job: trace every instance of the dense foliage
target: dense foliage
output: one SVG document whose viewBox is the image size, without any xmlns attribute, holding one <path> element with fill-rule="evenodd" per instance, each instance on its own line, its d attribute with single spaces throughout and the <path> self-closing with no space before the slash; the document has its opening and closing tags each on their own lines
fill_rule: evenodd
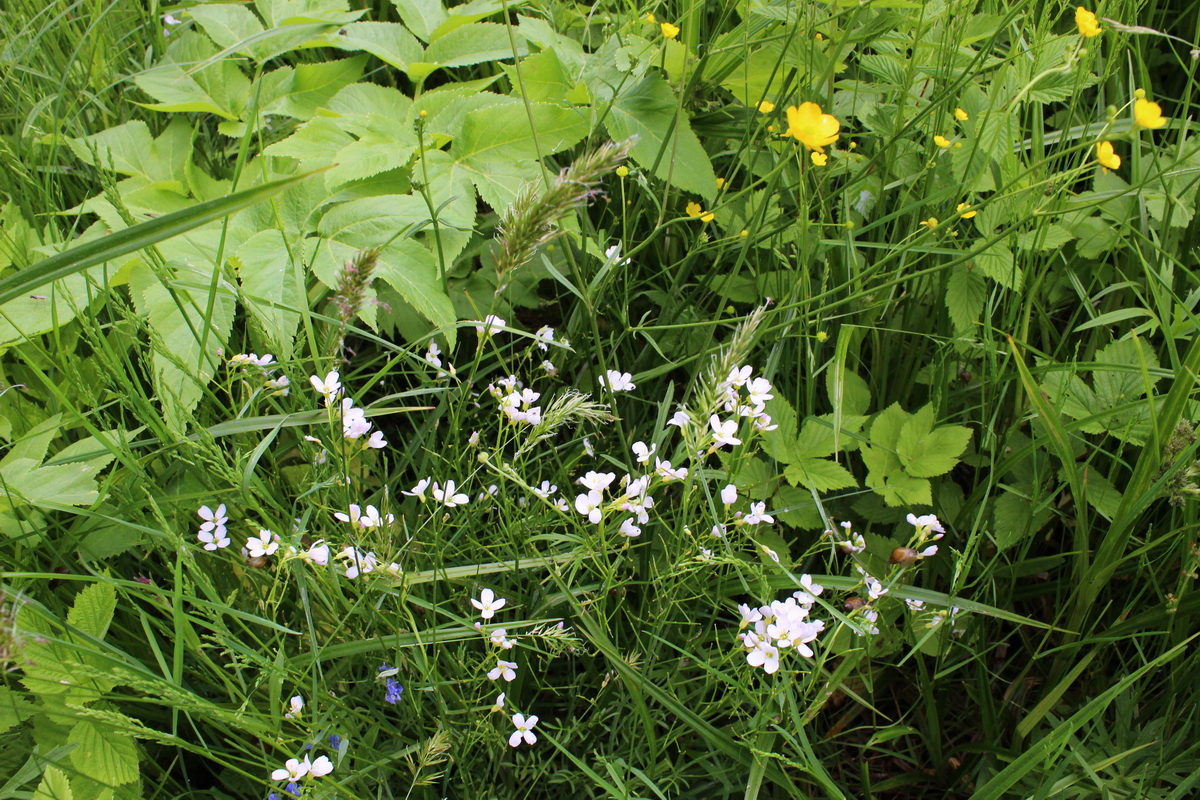
<svg viewBox="0 0 1200 800">
<path fill-rule="evenodd" d="M 646 6 L 493 0 L 260 0 L 189 5 L 13 0 L 0 7 L 0 482 L 0 798 L 735 797 L 1190 797 L 1200 783 L 1197 707 L 1196 380 L 1200 367 L 1195 209 L 1200 152 L 1190 129 L 1197 64 L 1195 7 L 1114 2 L 1100 9 L 990 0 L 836 3 L 755 0 Z"/>
</svg>

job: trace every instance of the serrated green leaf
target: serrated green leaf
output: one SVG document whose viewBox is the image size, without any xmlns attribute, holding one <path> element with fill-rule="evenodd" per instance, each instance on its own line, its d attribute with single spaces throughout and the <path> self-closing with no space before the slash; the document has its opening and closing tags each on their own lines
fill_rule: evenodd
<svg viewBox="0 0 1200 800">
<path fill-rule="evenodd" d="M 111 583 L 97 582 L 83 589 L 76 597 L 72 608 L 68 615 L 68 623 L 88 635 L 98 639 L 103 639 L 113 618 L 116 606 L 116 589 Z"/>
<path fill-rule="evenodd" d="M 869 438 L 872 443 L 885 449 L 894 451 L 902 430 L 912 416 L 901 408 L 897 401 L 874 417 L 869 430 Z"/>
<path fill-rule="evenodd" d="M 819 458 L 804 458 L 787 466 L 784 473 L 785 478 L 795 486 L 800 486 L 820 492 L 825 492 L 858 486 L 853 476 L 846 468 L 835 462 Z"/>
<path fill-rule="evenodd" d="M 869 384 L 862 377 L 848 368 L 840 369 L 826 369 L 825 385 L 828 398 L 835 409 L 840 409 L 841 416 L 856 416 L 865 414 L 870 405 L 871 399 Z"/>
<path fill-rule="evenodd" d="M 960 426 L 945 426 L 934 428 L 933 407 L 927 404 L 905 423 L 896 442 L 896 452 L 904 469 L 910 476 L 925 478 L 938 476 L 946 473 L 956 465 L 971 435 L 970 429 Z"/>
<path fill-rule="evenodd" d="M 109 726 L 101 726 L 88 720 L 82 720 L 73 727 L 67 742 L 76 745 L 70 756 L 72 763 L 81 774 L 108 786 L 117 786 L 134 781 L 138 776 L 138 755 L 136 743 L 129 735 L 115 731 Z"/>
<path fill-rule="evenodd" d="M 824 524 L 810 492 L 783 483 L 777 489 L 770 503 L 774 509 L 773 514 L 779 521 L 802 530 L 820 530 L 824 528 Z"/>
<path fill-rule="evenodd" d="M 1006 245 L 995 243 L 975 256 L 975 265 L 985 276 L 1010 289 L 1016 291 L 1020 290 L 1023 283 L 1023 273 L 1016 261 L 1011 250 Z"/>
<path fill-rule="evenodd" d="M 716 195 L 716 178 L 710 158 L 693 131 L 686 115 L 678 107 L 678 100 L 669 85 L 660 77 L 654 75 L 646 77 L 616 99 L 605 122 L 613 140 L 625 140 L 634 135 L 639 137 L 631 152 L 633 159 L 647 169 L 654 169 L 657 177 L 679 188 L 712 202 Z"/>
<path fill-rule="evenodd" d="M 362 56 L 333 61 L 282 67 L 266 76 L 283 73 L 284 77 L 279 88 L 270 101 L 263 102 L 262 115 L 281 115 L 308 121 L 339 92 L 359 79 L 367 59 Z"/>
<path fill-rule="evenodd" d="M 205 4 L 189 9 L 189 14 L 218 47 L 237 53 L 250 56 L 260 61 L 255 48 L 249 45 L 238 47 L 238 45 L 263 33 L 265 29 L 260 21 L 247 6 L 234 4 Z"/>
<path fill-rule="evenodd" d="M 349 11 L 345 0 L 256 0 L 256 7 L 270 28 L 317 22 L 340 25 L 352 22 L 366 11 Z"/>
<path fill-rule="evenodd" d="M 1016 247 L 1021 250 L 1039 252 L 1047 252 L 1058 249 L 1074 238 L 1074 234 L 1063 226 L 1055 224 L 1040 225 L 1034 230 L 1019 234 L 1015 238 Z"/>
<path fill-rule="evenodd" d="M 432 32 L 445 22 L 448 16 L 440 0 L 391 0 L 401 19 L 409 30 L 423 41 L 429 42 Z"/>
<path fill-rule="evenodd" d="M 389 65 L 405 71 L 410 63 L 421 60 L 423 53 L 423 49 L 415 37 L 401 24 L 387 22 L 356 22 L 328 35 L 326 39 L 330 45 L 344 50 L 363 51 L 375 56 Z"/>
<path fill-rule="evenodd" d="M 47 766 L 42 778 L 32 797 L 32 800 L 73 800 L 73 795 L 68 777 L 64 772 L 53 766 Z"/>
<path fill-rule="evenodd" d="M 228 120 L 238 120 L 244 111 L 249 94 L 250 82 L 232 60 L 218 59 L 198 69 L 196 65 L 208 62 L 217 52 L 206 37 L 190 31 L 181 34 L 171 42 L 163 59 L 155 66 L 134 76 L 135 85 L 160 102 L 146 106 L 161 111 L 211 113 Z"/>
<path fill-rule="evenodd" d="M 763 450 L 778 462 L 789 463 L 804 455 L 795 449 L 795 441 L 797 434 L 797 415 L 789 402 L 779 394 L 775 394 L 766 404 L 766 411 L 770 416 L 775 429 L 763 433 Z"/>
<path fill-rule="evenodd" d="M 305 167 L 325 167 L 334 163 L 338 153 L 343 148 L 355 142 L 354 138 L 343 130 L 336 120 L 317 116 L 300 127 L 289 137 L 266 148 L 265 154 L 274 157 L 289 157 L 297 159 Z"/>
<path fill-rule="evenodd" d="M 30 716 L 33 710 L 34 706 L 13 690 L 7 687 L 0 686 L 0 734 L 5 732 L 19 724 Z"/>
<path fill-rule="evenodd" d="M 945 298 L 945 304 L 956 331 L 966 331 L 971 329 L 980 321 L 987 295 L 987 284 L 985 279 L 975 271 L 963 269 L 953 273 L 948 280 Z"/>
<path fill-rule="evenodd" d="M 461 26 L 432 41 L 426 49 L 422 61 L 436 69 L 466 66 L 527 55 L 528 51 L 519 28 L 513 28 L 497 23 L 479 22 Z M 513 48 L 514 41 L 516 46 L 515 55 Z"/>
<path fill-rule="evenodd" d="M 244 295 L 244 306 L 261 324 L 275 353 L 283 360 L 291 359 L 294 337 L 302 315 L 296 309 L 304 307 L 307 303 L 304 287 L 297 282 L 297 271 L 283 235 L 277 230 L 262 230 L 242 244 L 233 260 L 237 267 Z"/>
<path fill-rule="evenodd" d="M 64 505 L 85 506 L 95 502 L 98 496 L 96 479 L 98 468 L 83 462 L 50 466 L 40 466 L 36 461 L 28 459 L 17 459 L 0 468 L 0 475 L 4 478 L 6 493 L 0 496 L 0 509 L 6 510 L 15 506 L 19 499 L 37 507 L 54 508 Z"/>
</svg>

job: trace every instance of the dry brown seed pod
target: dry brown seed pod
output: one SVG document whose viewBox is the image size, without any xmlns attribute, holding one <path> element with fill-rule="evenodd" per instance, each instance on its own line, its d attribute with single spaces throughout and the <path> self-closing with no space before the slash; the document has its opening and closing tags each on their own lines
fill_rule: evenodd
<svg viewBox="0 0 1200 800">
<path fill-rule="evenodd" d="M 843 606 L 846 611 L 852 612 L 867 605 L 867 600 L 858 596 L 854 596 L 849 598 L 844 602 Z"/>
<path fill-rule="evenodd" d="M 889 564 L 898 564 L 904 566 L 908 566 L 916 562 L 920 557 L 920 553 L 912 548 L 902 547 L 898 547 L 893 550 L 889 559 Z"/>
<path fill-rule="evenodd" d="M 265 568 L 268 562 L 268 558 L 261 556 L 256 557 L 248 557 L 246 561 L 247 565 L 253 568 L 258 569 Z"/>
</svg>

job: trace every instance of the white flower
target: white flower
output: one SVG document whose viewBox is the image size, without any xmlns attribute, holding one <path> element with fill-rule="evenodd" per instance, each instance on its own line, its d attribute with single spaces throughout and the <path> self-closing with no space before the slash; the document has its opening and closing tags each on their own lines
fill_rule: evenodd
<svg viewBox="0 0 1200 800">
<path fill-rule="evenodd" d="M 348 522 L 356 526 L 360 526 L 360 521 L 362 517 L 360 506 L 353 503 L 349 505 L 349 514 L 341 512 L 335 512 L 335 518 L 343 522 Z"/>
<path fill-rule="evenodd" d="M 575 502 L 575 507 L 577 512 L 586 516 L 592 524 L 599 524 L 602 517 L 602 512 L 600 507 L 604 501 L 599 491 L 591 490 L 586 493 L 578 495 Z"/>
<path fill-rule="evenodd" d="M 542 369 L 546 372 L 548 376 L 553 377 L 557 376 L 559 370 L 550 360 L 543 360 L 541 364 Z"/>
<path fill-rule="evenodd" d="M 727 506 L 733 505 L 737 500 L 738 495 L 736 487 L 732 484 L 728 484 L 720 492 L 722 503 Z"/>
<path fill-rule="evenodd" d="M 926 558 L 935 555 L 938 551 L 938 545 L 930 545 L 924 549 L 919 554 L 920 558 Z"/>
<path fill-rule="evenodd" d="M 673 480 L 686 480 L 689 470 L 685 467 L 673 468 L 669 461 L 663 461 L 655 457 L 656 473 L 666 482 Z"/>
<path fill-rule="evenodd" d="M 768 674 L 774 674 L 779 668 L 779 650 L 767 640 L 758 642 L 747 656 L 747 661 L 751 666 L 760 667 Z"/>
<path fill-rule="evenodd" d="M 300 558 L 322 566 L 327 566 L 330 555 L 330 547 L 322 540 L 317 542 L 306 551 L 300 554 Z"/>
<path fill-rule="evenodd" d="M 738 609 L 742 619 L 739 628 L 745 628 L 746 626 L 764 620 L 760 610 L 749 606 L 746 604 L 739 604 Z"/>
<path fill-rule="evenodd" d="M 484 319 L 480 324 L 476 324 L 475 328 L 478 334 L 490 336 L 495 332 L 499 331 L 507 325 L 506 321 L 498 316 L 489 314 Z"/>
<path fill-rule="evenodd" d="M 935 531 L 941 533 L 945 533 L 944 527 L 941 524 L 936 515 L 930 514 L 918 517 L 912 513 L 909 513 L 906 518 L 907 522 L 915 527 L 920 532 L 924 535 L 931 531 Z"/>
<path fill-rule="evenodd" d="M 504 708 L 505 704 L 505 699 L 506 693 L 501 692 L 497 697 L 492 709 L 494 711 L 500 711 Z"/>
<path fill-rule="evenodd" d="M 548 350 L 548 344 L 554 342 L 554 328 L 547 326 L 542 326 L 534 335 L 534 345 L 544 352 Z"/>
<path fill-rule="evenodd" d="M 774 517 L 766 513 L 765 508 L 765 502 L 758 502 L 750 504 L 750 513 L 743 517 L 744 523 L 750 525 L 756 525 L 763 522 L 770 523 L 775 522 Z"/>
<path fill-rule="evenodd" d="M 761 544 L 761 549 L 763 553 L 773 560 L 774 562 L 778 563 L 780 562 L 780 558 L 777 552 L 769 547 Z"/>
<path fill-rule="evenodd" d="M 691 424 L 691 419 L 686 409 L 681 408 L 674 413 L 674 414 L 666 424 L 676 426 L 682 428 Z"/>
<path fill-rule="evenodd" d="M 493 630 L 490 634 L 490 641 L 492 645 L 505 649 L 512 649 L 515 645 L 517 641 L 506 638 L 506 630 L 502 628 Z"/>
<path fill-rule="evenodd" d="M 231 543 L 231 539 L 226 535 L 226 530 L 224 526 L 218 526 L 211 530 L 200 530 L 196 537 L 204 544 L 204 550 L 213 551 L 226 547 Z"/>
<path fill-rule="evenodd" d="M 169 25 L 178 25 L 184 22 L 170 14 L 165 14 L 162 19 L 163 23 Z"/>
<path fill-rule="evenodd" d="M 378 564 L 376 553 L 370 552 L 365 553 L 352 546 L 345 546 L 339 557 L 346 561 L 345 570 L 345 576 L 349 579 L 355 579 L 362 574 L 371 573 Z"/>
<path fill-rule="evenodd" d="M 470 602 L 474 607 L 480 611 L 480 616 L 484 619 L 490 619 L 494 616 L 495 612 L 506 605 L 506 599 L 502 598 L 496 598 L 492 589 L 488 588 L 484 588 L 481 592 L 479 600 L 472 598 Z"/>
<path fill-rule="evenodd" d="M 284 768 L 274 770 L 271 774 L 271 780 L 279 780 L 297 781 L 305 777 L 309 772 L 312 766 L 307 757 L 302 761 L 294 758 L 286 760 Z"/>
<path fill-rule="evenodd" d="M 617 265 L 627 265 L 631 262 L 629 258 L 621 259 L 620 254 L 623 246 L 619 242 L 614 244 L 605 250 L 605 258 Z"/>
<path fill-rule="evenodd" d="M 721 421 L 717 415 L 711 415 L 709 421 L 713 434 L 715 448 L 740 445 L 742 441 L 734 435 L 738 432 L 738 420 Z"/>
<path fill-rule="evenodd" d="M 301 695 L 297 695 L 292 697 L 289 702 L 289 711 L 285 713 L 285 718 L 295 718 L 302 712 L 304 705 L 304 701 Z"/>
<path fill-rule="evenodd" d="M 460 505 L 466 505 L 469 501 L 469 497 L 464 493 L 455 493 L 456 486 L 454 480 L 448 480 L 444 489 L 440 488 L 436 482 L 433 485 L 431 492 L 432 497 L 436 500 L 443 503 L 447 508 L 453 508 Z"/>
<path fill-rule="evenodd" d="M 622 373 L 618 370 L 608 370 L 605 376 L 597 377 L 601 386 L 607 386 L 611 392 L 628 391 L 637 387 L 632 381 L 631 373 Z"/>
<path fill-rule="evenodd" d="M 409 491 L 402 491 L 402 494 L 418 498 L 421 502 L 425 502 L 425 490 L 430 485 L 431 479 L 429 478 L 423 478 Z"/>
<path fill-rule="evenodd" d="M 477 447 L 481 438 L 477 430 L 471 433 L 468 439 L 468 444 L 472 447 Z"/>
<path fill-rule="evenodd" d="M 619 533 L 623 535 L 631 538 L 639 536 L 641 533 L 641 528 L 634 524 L 633 518 L 627 518 L 620 524 Z"/>
<path fill-rule="evenodd" d="M 768 380 L 762 377 L 751 380 L 746 388 L 749 395 L 748 400 L 751 405 L 755 407 L 757 413 L 761 413 L 766 401 L 775 397 L 771 393 L 772 386 Z"/>
<path fill-rule="evenodd" d="M 558 486 L 550 484 L 548 481 L 543 480 L 540 485 L 540 487 L 532 488 L 532 491 L 540 497 L 547 499 L 558 490 Z"/>
<path fill-rule="evenodd" d="M 249 553 L 250 557 L 260 557 L 269 556 L 275 553 L 278 549 L 281 541 L 279 535 L 267 529 L 260 529 L 258 537 L 249 537 L 247 541 L 246 547 Z"/>
<path fill-rule="evenodd" d="M 588 471 L 584 477 L 578 479 L 577 483 L 590 490 L 601 492 L 609 486 L 615 479 L 615 473 L 598 473 L 594 471 Z"/>
<path fill-rule="evenodd" d="M 205 520 L 200 529 L 203 531 L 210 531 L 217 527 L 224 528 L 228 520 L 226 513 L 226 506 L 222 502 L 214 512 L 206 505 L 201 506 L 197 512 L 200 517 Z"/>
<path fill-rule="evenodd" d="M 287 396 L 290 392 L 290 380 L 286 375 L 282 375 L 277 378 L 272 380 L 268 380 L 265 384 L 265 388 L 272 390 L 282 396 Z"/>
<path fill-rule="evenodd" d="M 330 371 L 323 380 L 315 375 L 310 376 L 310 382 L 316 391 L 324 397 L 326 407 L 330 406 L 341 391 L 340 377 L 338 371 Z"/>
<path fill-rule="evenodd" d="M 442 367 L 442 361 L 440 357 L 441 353 L 436 340 L 431 339 L 429 343 L 428 349 L 424 358 L 426 362 L 436 368 Z"/>
<path fill-rule="evenodd" d="M 537 724 L 539 718 L 535 714 L 525 719 L 524 715 L 518 713 L 513 715 L 512 720 L 516 730 L 510 736 L 508 741 L 511 747 L 518 747 L 523 740 L 526 744 L 532 745 L 537 742 L 537 736 L 532 732 L 532 728 Z"/>
<path fill-rule="evenodd" d="M 365 510 L 358 519 L 358 526 L 364 529 L 378 527 L 386 523 L 390 523 L 394 521 L 394 515 L 390 514 L 381 516 L 378 510 L 372 505 L 368 505 Z M 356 507 L 351 506 L 352 510 Z"/>
<path fill-rule="evenodd" d="M 376 430 L 369 439 L 366 444 L 366 448 L 381 449 L 387 446 L 387 442 L 384 438 L 382 431 Z"/>
<path fill-rule="evenodd" d="M 723 385 L 736 389 L 740 389 L 749 380 L 753 372 L 753 366 L 746 365 L 739 368 L 737 367 L 732 368 Z"/>
<path fill-rule="evenodd" d="M 711 534 L 713 537 L 720 538 L 724 536 L 727 531 L 726 527 L 723 523 L 718 523 L 713 525 L 711 530 Z"/>
<path fill-rule="evenodd" d="M 497 666 L 487 673 L 487 677 L 493 681 L 503 677 L 506 682 L 510 682 L 514 680 L 516 676 L 517 663 L 498 659 Z"/>
<path fill-rule="evenodd" d="M 824 587 L 814 582 L 811 575 L 805 574 L 800 577 L 800 583 L 803 588 L 793 593 L 793 597 L 802 605 L 806 607 L 810 607 L 816 603 L 816 597 L 822 594 Z"/>
<path fill-rule="evenodd" d="M 252 366 L 265 367 L 274 362 L 274 356 L 271 354 L 265 354 L 260 358 L 257 354 L 251 353 L 246 354 L 239 354 L 235 355 L 230 358 L 230 363 L 238 364 L 244 366 Z"/>
<path fill-rule="evenodd" d="M 921 611 L 924 607 L 924 601 L 908 598 L 906 598 L 905 602 L 909 609 L 913 611 Z"/>
<path fill-rule="evenodd" d="M 582 441 L 583 447 L 587 455 L 591 457 L 595 457 L 595 452 L 593 447 L 588 438 L 584 437 Z"/>
<path fill-rule="evenodd" d="M 323 755 L 313 761 L 311 767 L 311 774 L 315 777 L 321 777 L 328 774 L 333 771 L 334 767 L 331 761 L 328 757 Z"/>
<path fill-rule="evenodd" d="M 642 441 L 637 441 L 632 445 L 631 449 L 635 456 L 638 464 L 646 464 L 649 460 L 650 456 L 654 454 L 657 448 L 657 444 L 652 444 L 648 447 Z"/>
</svg>

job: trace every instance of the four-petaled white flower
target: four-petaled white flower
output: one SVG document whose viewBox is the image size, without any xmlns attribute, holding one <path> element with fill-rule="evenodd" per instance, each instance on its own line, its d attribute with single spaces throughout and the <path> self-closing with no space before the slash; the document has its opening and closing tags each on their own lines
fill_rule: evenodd
<svg viewBox="0 0 1200 800">
<path fill-rule="evenodd" d="M 424 358 L 426 362 L 436 368 L 442 367 L 442 361 L 440 357 L 441 353 L 436 340 L 431 339 L 429 343 L 428 349 Z"/>
<path fill-rule="evenodd" d="M 469 496 L 464 493 L 459 492 L 455 492 L 456 486 L 454 480 L 448 480 L 444 488 L 440 488 L 436 482 L 432 485 L 431 494 L 434 499 L 442 503 L 448 508 L 452 508 L 469 503 Z"/>
<path fill-rule="evenodd" d="M 682 408 L 675 412 L 666 424 L 683 428 L 691 424 L 691 419 L 686 409 Z"/>
<path fill-rule="evenodd" d="M 506 682 L 510 682 L 514 680 L 516 676 L 517 663 L 498 659 L 497 666 L 487 673 L 487 677 L 493 681 L 503 677 Z"/>
<path fill-rule="evenodd" d="M 310 770 L 311 775 L 315 777 L 321 777 L 330 773 L 334 770 L 334 765 L 328 757 L 323 755 L 313 761 Z"/>
<path fill-rule="evenodd" d="M 645 443 L 638 441 L 633 444 L 631 449 L 635 456 L 638 463 L 643 464 L 648 463 L 651 456 L 656 452 L 657 444 L 651 444 L 648 448 Z"/>
<path fill-rule="evenodd" d="M 750 504 L 750 513 L 743 517 L 743 523 L 750 525 L 756 525 L 763 522 L 770 523 L 775 522 L 774 517 L 766 513 L 765 502 L 759 502 Z"/>
<path fill-rule="evenodd" d="M 542 326 L 534 335 L 534 345 L 544 352 L 548 350 L 548 345 L 554 341 L 554 328 L 547 326 Z"/>
<path fill-rule="evenodd" d="M 674 480 L 686 480 L 689 470 L 685 467 L 673 468 L 670 461 L 663 461 L 655 457 L 656 473 L 666 482 Z"/>
<path fill-rule="evenodd" d="M 742 440 L 736 437 L 738 430 L 738 422 L 736 419 L 723 421 L 716 415 L 711 415 L 709 420 L 710 426 L 713 432 L 714 444 L 714 448 L 719 448 L 723 446 L 734 446 L 742 444 Z"/>
<path fill-rule="evenodd" d="M 511 649 L 516 645 L 516 640 L 507 638 L 505 629 L 500 628 L 492 631 L 489 638 L 492 645 L 505 649 Z"/>
<path fill-rule="evenodd" d="M 478 334 L 483 335 L 490 336 L 495 332 L 502 330 L 507 324 L 505 320 L 495 315 L 489 314 L 479 324 L 474 325 Z"/>
<path fill-rule="evenodd" d="M 747 656 L 747 661 L 751 666 L 760 667 L 768 674 L 774 674 L 779 668 L 780 663 L 779 656 L 779 650 L 767 640 L 759 640 Z"/>
<path fill-rule="evenodd" d="M 622 247 L 620 242 L 614 244 L 605 250 L 605 258 L 620 266 L 628 265 L 631 262 L 629 258 L 620 259 Z"/>
<path fill-rule="evenodd" d="M 372 572 L 378 564 L 378 558 L 374 552 L 363 552 L 352 546 L 345 546 L 338 558 L 346 560 L 345 569 L 345 576 L 349 579 L 354 579 L 363 574 Z"/>
<path fill-rule="evenodd" d="M 583 478 L 577 479 L 577 483 L 590 490 L 601 492 L 609 486 L 615 479 L 615 473 L 598 473 L 594 471 L 588 471 Z"/>
<path fill-rule="evenodd" d="M 286 761 L 284 767 L 273 771 L 271 775 L 271 780 L 279 780 L 297 781 L 305 777 L 309 772 L 312 766 L 307 755 L 303 761 L 293 758 Z"/>
<path fill-rule="evenodd" d="M 519 713 L 513 715 L 512 720 L 515 727 L 515 731 L 510 736 L 508 741 L 511 747 L 518 747 L 523 740 L 526 744 L 533 745 L 537 740 L 537 736 L 532 732 L 532 728 L 537 724 L 539 718 L 535 714 L 527 718 L 523 715 Z"/>
<path fill-rule="evenodd" d="M 493 706 L 492 711 L 500 711 L 504 708 L 505 704 L 505 699 L 506 693 L 501 692 L 498 696 Z"/>
<path fill-rule="evenodd" d="M 291 698 L 289 702 L 289 711 L 285 713 L 285 718 L 295 718 L 301 713 L 304 707 L 304 701 L 301 695 L 296 695 Z"/>
<path fill-rule="evenodd" d="M 263 557 L 272 555 L 278 550 L 281 540 L 278 534 L 266 529 L 260 529 L 258 537 L 249 537 L 246 546 L 248 552 L 251 557 Z"/>
<path fill-rule="evenodd" d="M 738 496 L 737 489 L 733 484 L 729 484 L 722 488 L 720 495 L 723 504 L 727 506 L 733 505 L 736 501 Z"/>
<path fill-rule="evenodd" d="M 197 537 L 204 545 L 205 550 L 212 551 L 226 547 L 231 543 L 231 539 L 226 535 L 226 530 L 224 526 L 219 526 L 211 530 L 202 529 L 198 532 Z"/>
<path fill-rule="evenodd" d="M 631 538 L 639 536 L 641 533 L 641 528 L 634 524 L 633 518 L 628 518 L 622 522 L 618 532 L 623 535 Z"/>
<path fill-rule="evenodd" d="M 490 619 L 494 616 L 495 612 L 506 605 L 506 599 L 496 597 L 492 589 L 488 588 L 484 588 L 481 592 L 480 599 L 471 599 L 471 604 L 480 611 L 480 616 L 485 620 Z"/>
<path fill-rule="evenodd" d="M 228 521 L 226 514 L 226 506 L 222 502 L 214 512 L 206 505 L 201 506 L 197 513 L 205 521 L 201 526 L 201 531 L 210 531 L 218 527 L 223 528 Z"/>
<path fill-rule="evenodd" d="M 586 516 L 592 524 L 599 524 L 602 518 L 601 506 L 603 502 L 603 498 L 599 491 L 591 490 L 586 493 L 578 495 L 575 502 L 575 507 L 577 512 Z"/>
<path fill-rule="evenodd" d="M 307 550 L 300 554 L 300 558 L 325 567 L 328 563 L 330 555 L 330 548 L 323 540 L 319 540 Z"/>
<path fill-rule="evenodd" d="M 601 386 L 606 386 L 611 392 L 626 391 L 633 390 L 637 386 L 633 383 L 631 373 L 623 373 L 618 370 L 607 370 L 606 375 L 597 377 Z"/>
<path fill-rule="evenodd" d="M 341 391 L 340 377 L 338 371 L 330 371 L 322 381 L 317 375 L 310 376 L 310 382 L 316 391 L 324 397 L 326 407 L 330 406 Z"/>
<path fill-rule="evenodd" d="M 429 486 L 431 482 L 431 478 L 423 478 L 409 491 L 402 491 L 402 494 L 418 498 L 421 502 L 425 502 L 425 491 Z"/>
</svg>

